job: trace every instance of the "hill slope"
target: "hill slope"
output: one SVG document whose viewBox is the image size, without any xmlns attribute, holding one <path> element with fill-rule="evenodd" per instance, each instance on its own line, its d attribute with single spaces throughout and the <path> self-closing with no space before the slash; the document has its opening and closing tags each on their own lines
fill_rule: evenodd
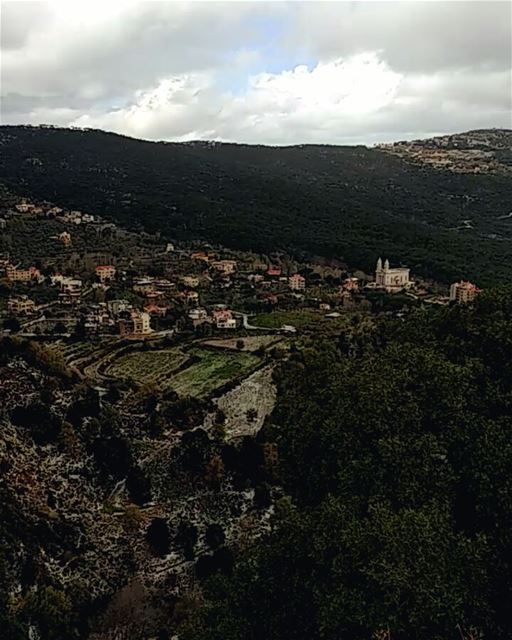
<svg viewBox="0 0 512 640">
<path fill-rule="evenodd" d="M 280 148 L 212 143 L 152 143 L 94 130 L 75 130 L 44 127 L 0 126 L 0 181 L 16 193 L 103 215 L 131 227 L 143 227 L 179 239 L 200 238 L 235 247 L 267 251 L 279 249 L 342 257 L 351 265 L 370 269 L 378 255 L 385 255 L 395 262 L 405 262 L 416 272 L 447 281 L 464 275 L 484 285 L 511 279 L 512 266 L 509 262 L 512 237 L 512 218 L 507 218 L 510 210 L 510 179 L 507 172 L 463 173 L 415 162 L 405 154 L 398 156 L 387 149 L 307 145 Z M 498 133 L 497 137 L 506 141 L 507 132 Z"/>
</svg>

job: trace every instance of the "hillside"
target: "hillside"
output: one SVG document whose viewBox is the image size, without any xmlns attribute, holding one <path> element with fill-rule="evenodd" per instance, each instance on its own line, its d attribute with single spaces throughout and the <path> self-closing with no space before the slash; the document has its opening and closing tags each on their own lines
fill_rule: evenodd
<svg viewBox="0 0 512 640">
<path fill-rule="evenodd" d="M 470 131 L 458 134 L 441 136 L 424 140 L 402 141 L 389 144 L 379 145 L 379 149 L 389 152 L 407 161 L 417 164 L 429 165 L 441 169 L 446 169 L 456 173 L 488 173 L 512 176 L 512 131 L 500 129 Z"/>
<path fill-rule="evenodd" d="M 204 239 L 227 246 L 265 251 L 278 250 L 341 257 L 352 266 L 371 269 L 378 255 L 387 255 L 393 263 L 406 263 L 415 272 L 446 281 L 465 276 L 484 286 L 511 279 L 512 267 L 509 260 L 512 235 L 510 211 L 510 177 L 507 171 L 458 172 L 412 161 L 410 155 L 383 148 L 320 146 L 271 147 L 210 143 L 152 143 L 94 130 L 74 130 L 49 127 L 0 126 L 0 181 L 17 194 L 97 213 L 135 229 L 143 227 L 177 239 Z M 506 159 L 511 132 L 495 132 L 485 148 Z M 483 136 L 486 132 L 473 132 L 473 137 Z"/>
</svg>

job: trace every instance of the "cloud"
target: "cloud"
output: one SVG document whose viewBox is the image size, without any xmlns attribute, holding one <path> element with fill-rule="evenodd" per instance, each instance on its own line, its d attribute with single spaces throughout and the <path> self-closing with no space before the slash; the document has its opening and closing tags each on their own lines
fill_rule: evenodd
<svg viewBox="0 0 512 640">
<path fill-rule="evenodd" d="M 511 5 L 503 2 L 354 2 L 334 3 L 94 2 L 2 3 L 2 121 L 98 127 L 147 139 L 185 140 L 199 138 L 273 144 L 371 142 L 489 126 L 511 127 Z"/>
</svg>

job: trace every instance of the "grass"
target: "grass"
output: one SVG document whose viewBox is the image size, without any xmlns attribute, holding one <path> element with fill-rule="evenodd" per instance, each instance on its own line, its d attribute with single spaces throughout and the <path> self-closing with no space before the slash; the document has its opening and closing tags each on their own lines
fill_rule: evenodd
<svg viewBox="0 0 512 640">
<path fill-rule="evenodd" d="M 249 352 L 219 352 L 199 349 L 195 349 L 192 353 L 200 358 L 199 362 L 176 374 L 170 381 L 170 385 L 180 396 L 206 397 L 213 391 L 227 382 L 248 372 L 259 363 L 259 358 Z"/>
<path fill-rule="evenodd" d="M 127 353 L 114 360 L 105 373 L 110 376 L 123 379 L 129 379 L 141 384 L 149 382 L 153 382 L 157 384 L 162 388 L 170 387 L 172 372 L 174 371 L 187 360 L 188 356 L 179 349 L 175 348 L 161 350 L 141 351 Z"/>
</svg>

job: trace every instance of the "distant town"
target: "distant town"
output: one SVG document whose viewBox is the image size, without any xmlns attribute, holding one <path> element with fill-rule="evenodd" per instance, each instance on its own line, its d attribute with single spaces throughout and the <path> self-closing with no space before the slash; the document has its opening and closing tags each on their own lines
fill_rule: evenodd
<svg viewBox="0 0 512 640">
<path fill-rule="evenodd" d="M 0 237 L 4 238 L 0 260 L 2 330 L 4 334 L 19 333 L 29 336 L 106 336 L 133 339 L 161 337 L 189 329 L 202 336 L 265 328 L 258 320 L 258 315 L 284 310 L 316 309 L 327 318 L 336 318 L 348 311 L 372 309 L 371 298 L 375 292 L 398 295 L 429 304 L 469 303 L 479 292 L 478 286 L 466 281 L 452 283 L 449 289 L 413 276 L 407 267 L 390 265 L 389 259 L 378 259 L 374 275 L 359 271 L 349 272 L 339 260 L 300 263 L 282 255 L 262 256 L 201 245 L 197 247 L 181 246 L 142 234 L 129 234 L 115 225 L 89 213 L 23 200 L 3 211 L 0 220 Z M 7 250 L 10 235 L 18 222 L 35 219 L 43 226 L 50 221 L 58 223 L 62 230 L 49 238 L 58 250 L 34 260 L 20 261 Z M 126 252 L 93 249 L 98 237 L 114 238 L 131 235 L 132 251 Z M 78 230 L 90 237 L 90 246 L 79 252 L 73 246 Z M 293 323 L 273 324 L 266 329 L 293 334 L 298 329 Z M 251 316 L 256 316 L 257 324 L 251 325 Z"/>
</svg>

